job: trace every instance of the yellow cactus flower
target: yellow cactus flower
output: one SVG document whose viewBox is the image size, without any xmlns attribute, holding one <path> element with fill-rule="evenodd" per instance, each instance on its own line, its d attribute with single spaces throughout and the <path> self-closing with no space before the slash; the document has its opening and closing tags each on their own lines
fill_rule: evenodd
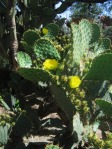
<svg viewBox="0 0 112 149">
<path fill-rule="evenodd" d="M 44 35 L 48 34 L 48 29 L 44 28 L 42 30 L 43 34 L 46 34 Z"/>
<path fill-rule="evenodd" d="M 69 84 L 70 88 L 75 88 L 79 87 L 79 86 L 81 83 L 81 81 L 79 77 L 77 76 L 70 76 L 69 79 Z"/>
<path fill-rule="evenodd" d="M 43 64 L 43 68 L 46 70 L 53 70 L 57 69 L 58 65 L 58 61 L 54 59 L 46 59 L 44 63 Z"/>
</svg>

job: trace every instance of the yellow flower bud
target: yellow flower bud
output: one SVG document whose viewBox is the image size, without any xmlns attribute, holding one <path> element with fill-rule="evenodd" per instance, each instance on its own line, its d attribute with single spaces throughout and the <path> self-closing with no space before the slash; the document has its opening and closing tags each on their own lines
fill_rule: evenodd
<svg viewBox="0 0 112 149">
<path fill-rule="evenodd" d="M 15 123 L 14 121 L 11 125 L 12 125 L 12 128 L 15 124 Z"/>
<path fill-rule="evenodd" d="M 86 92 L 82 91 L 78 94 L 83 98 L 85 97 L 85 93 Z"/>
<path fill-rule="evenodd" d="M 61 80 L 65 82 L 67 82 L 68 79 L 66 75 L 62 76 L 61 75 Z"/>
<path fill-rule="evenodd" d="M 44 28 L 42 30 L 43 34 L 46 34 L 44 35 L 48 34 L 48 29 Z"/>
<path fill-rule="evenodd" d="M 59 77 L 60 76 L 56 75 L 54 76 L 53 77 L 53 78 L 55 81 L 59 81 Z"/>
<path fill-rule="evenodd" d="M 88 107 L 84 107 L 84 109 L 83 107 L 84 113 L 88 113 L 90 109 Z"/>
<path fill-rule="evenodd" d="M 88 103 L 87 105 L 87 101 L 82 101 L 82 105 L 83 107 L 87 107 Z"/>
<path fill-rule="evenodd" d="M 77 105 L 75 106 L 81 106 L 81 101 L 78 99 L 77 99 L 73 102 Z"/>
</svg>

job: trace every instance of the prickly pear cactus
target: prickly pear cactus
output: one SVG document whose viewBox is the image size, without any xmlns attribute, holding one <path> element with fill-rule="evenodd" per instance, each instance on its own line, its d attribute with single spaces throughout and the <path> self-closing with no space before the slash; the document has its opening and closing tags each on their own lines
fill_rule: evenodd
<svg viewBox="0 0 112 149">
<path fill-rule="evenodd" d="M 19 65 L 19 67 L 25 67 L 23 68 L 30 67 L 31 67 L 32 63 L 32 61 L 30 57 L 27 53 L 20 51 L 18 52 L 17 53 L 17 61 Z"/>
<path fill-rule="evenodd" d="M 96 103 L 101 109 L 104 113 L 105 114 L 109 116 L 112 116 L 112 102 L 106 101 L 107 100 L 98 99 L 95 101 Z"/>
<path fill-rule="evenodd" d="M 45 28 L 49 31 L 48 32 L 47 36 L 54 37 L 56 37 L 58 34 L 59 30 L 59 26 L 57 24 L 53 23 L 49 23 Z"/>
<path fill-rule="evenodd" d="M 84 78 L 86 80 L 112 80 L 112 54 L 110 53 L 105 53 L 107 54 L 103 54 L 99 56 L 94 59 L 90 69 L 89 71 Z"/>
<path fill-rule="evenodd" d="M 73 42 L 73 61 L 77 64 L 79 65 L 82 58 L 84 54 L 88 52 L 89 49 L 94 42 L 98 41 L 98 40 L 100 37 L 100 29 L 97 24 L 92 24 L 88 21 L 84 19 L 78 24 L 80 25 L 77 25 L 73 23 L 71 25 L 72 32 Z"/>
<path fill-rule="evenodd" d="M 32 81 L 37 84 L 38 84 L 39 81 L 46 82 L 50 82 L 52 78 L 52 74 L 51 76 L 50 72 L 44 70 L 39 68 L 38 69 L 36 68 L 19 68 L 17 71 L 18 73 L 26 79 Z"/>
<path fill-rule="evenodd" d="M 33 51 L 33 46 L 29 45 L 24 41 L 21 41 L 21 44 L 25 51 L 27 53 L 31 55 L 32 55 Z"/>
<path fill-rule="evenodd" d="M 73 55 L 72 58 L 73 63 L 71 64 L 75 65 L 74 64 L 81 67 L 83 65 L 84 68 L 84 61 L 88 59 L 88 58 L 92 58 L 93 59 L 100 54 L 105 52 L 111 48 L 111 43 L 110 39 L 101 37 L 100 28 L 97 24 L 91 23 L 87 20 L 83 19 L 83 21 L 82 19 L 78 25 L 77 25 L 73 23 L 71 25 L 72 36 L 73 40 L 72 45 L 72 50 L 71 55 Z M 68 62 L 71 63 L 71 62 L 72 61 Z"/>
<path fill-rule="evenodd" d="M 51 144 L 47 145 L 46 145 L 45 149 L 61 149 L 59 146 Z"/>
<path fill-rule="evenodd" d="M 39 39 L 34 45 L 34 52 L 36 56 L 37 60 L 39 57 L 39 59 L 44 60 L 49 58 L 52 59 L 53 58 L 59 60 L 60 58 L 60 56 L 57 50 L 54 46 L 49 40 L 45 39 Z"/>
<path fill-rule="evenodd" d="M 21 39 L 29 45 L 33 45 L 35 41 L 39 39 L 40 37 L 37 31 L 33 30 L 29 30 L 31 29 L 27 30 L 28 31 L 24 32 L 23 37 L 23 39 Z"/>
<path fill-rule="evenodd" d="M 10 128 L 11 128 L 10 124 L 7 124 L 7 123 L 3 125 L 0 125 L 0 146 L 2 146 L 6 145 L 6 144 L 8 141 L 10 132 Z"/>
<path fill-rule="evenodd" d="M 94 52 L 96 53 L 96 56 L 103 52 L 106 52 L 104 51 L 110 49 L 111 45 L 111 40 L 108 38 L 103 39 L 99 40 L 96 44 L 95 42 Z"/>
<path fill-rule="evenodd" d="M 72 121 L 75 110 L 75 108 L 73 104 L 71 102 L 67 97 L 66 92 L 62 89 L 54 84 L 51 86 L 50 85 L 50 90 L 52 94 L 53 95 L 55 100 L 56 100 L 56 102 L 62 110 L 63 110 L 67 117 L 69 121 Z"/>
</svg>

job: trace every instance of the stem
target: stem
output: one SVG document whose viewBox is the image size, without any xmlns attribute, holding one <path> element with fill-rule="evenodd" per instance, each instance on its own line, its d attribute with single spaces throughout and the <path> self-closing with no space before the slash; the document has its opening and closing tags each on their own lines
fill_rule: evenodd
<svg viewBox="0 0 112 149">
<path fill-rule="evenodd" d="M 7 3 L 7 21 L 9 29 L 10 37 L 10 42 L 9 40 L 10 44 L 11 57 L 11 61 L 13 69 L 15 70 L 17 66 L 16 60 L 15 59 L 18 48 L 18 42 L 17 38 L 16 25 L 15 17 L 16 11 L 16 4 L 17 0 L 8 0 Z"/>
</svg>

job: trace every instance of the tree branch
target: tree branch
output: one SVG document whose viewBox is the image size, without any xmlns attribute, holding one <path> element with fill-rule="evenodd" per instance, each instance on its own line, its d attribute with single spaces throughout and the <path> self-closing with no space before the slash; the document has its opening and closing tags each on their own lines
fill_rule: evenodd
<svg viewBox="0 0 112 149">
<path fill-rule="evenodd" d="M 17 0 L 8 0 L 7 3 L 7 21 L 9 29 L 10 37 L 10 42 L 9 40 L 10 44 L 11 57 L 11 61 L 13 69 L 16 69 L 17 64 L 15 59 L 18 48 L 17 31 L 16 33 L 16 24 L 15 17 L 16 11 L 15 7 L 16 9 L 16 4 Z"/>
</svg>

